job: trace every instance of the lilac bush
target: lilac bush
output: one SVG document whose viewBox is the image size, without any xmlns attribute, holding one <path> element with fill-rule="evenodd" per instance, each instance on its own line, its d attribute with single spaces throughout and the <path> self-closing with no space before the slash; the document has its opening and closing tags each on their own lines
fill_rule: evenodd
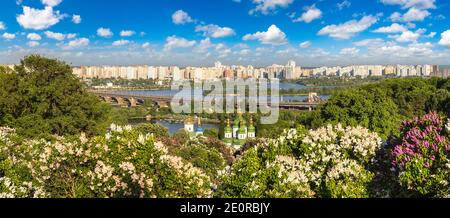
<svg viewBox="0 0 450 218">
<path fill-rule="evenodd" d="M 401 186 L 406 189 L 409 194 L 420 196 L 439 197 L 448 196 L 450 193 L 449 178 L 450 180 L 450 157 L 449 159 L 450 143 L 449 135 L 450 127 L 450 122 L 445 122 L 438 114 L 433 112 L 422 117 L 418 117 L 403 123 L 401 129 L 401 142 L 394 146 L 392 153 L 393 158 L 392 165 Z"/>
</svg>

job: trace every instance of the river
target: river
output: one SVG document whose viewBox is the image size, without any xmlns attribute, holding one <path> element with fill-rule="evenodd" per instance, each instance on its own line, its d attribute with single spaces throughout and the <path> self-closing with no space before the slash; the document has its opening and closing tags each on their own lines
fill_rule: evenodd
<svg viewBox="0 0 450 218">
<path fill-rule="evenodd" d="M 150 121 L 140 120 L 133 120 L 129 121 L 129 124 L 133 126 L 135 125 L 147 123 L 156 124 L 160 125 L 168 129 L 170 134 L 173 134 L 180 130 L 184 128 L 184 123 L 182 122 L 173 122 L 162 120 L 154 120 Z M 219 124 L 211 123 L 202 123 L 202 127 L 204 130 L 209 129 L 219 129 L 220 127 L 220 125 Z"/>
<path fill-rule="evenodd" d="M 136 94 L 140 95 L 159 96 L 173 96 L 180 91 L 174 90 L 124 90 L 122 91 L 116 91 L 117 93 L 126 94 Z M 184 123 L 177 123 L 161 120 L 153 120 L 152 123 L 161 125 L 167 128 L 171 134 L 175 133 L 180 129 L 184 128 Z M 298 84 L 292 83 L 286 83 L 282 82 L 280 85 L 280 89 L 285 90 L 293 89 L 294 90 L 299 90 L 313 88 L 328 88 L 326 87 L 310 87 Z M 305 95 L 285 95 L 280 97 L 282 102 L 297 101 L 303 101 L 308 97 Z M 201 125 L 204 129 L 208 129 L 212 128 L 219 129 L 219 124 L 212 124 L 206 123 Z M 330 97 L 327 95 L 319 95 L 323 99 L 327 99 Z M 136 124 L 141 122 L 133 123 Z M 332 87 L 327 87 L 330 88 Z"/>
<path fill-rule="evenodd" d="M 131 94 L 142 95 L 157 96 L 161 96 L 168 97 L 173 96 L 179 92 L 178 90 L 123 90 L 119 91 L 115 91 L 116 93 L 121 94 Z M 331 87 L 321 86 L 317 86 L 313 87 L 301 85 L 300 84 L 292 83 L 281 82 L 279 86 L 281 90 L 289 90 L 291 89 L 296 90 L 300 90 L 314 88 L 333 88 Z M 288 101 L 302 101 L 306 99 L 308 97 L 305 95 L 285 95 L 281 97 L 281 101 L 287 102 Z M 323 99 L 326 99 L 330 96 L 326 95 L 321 95 L 319 96 Z"/>
</svg>

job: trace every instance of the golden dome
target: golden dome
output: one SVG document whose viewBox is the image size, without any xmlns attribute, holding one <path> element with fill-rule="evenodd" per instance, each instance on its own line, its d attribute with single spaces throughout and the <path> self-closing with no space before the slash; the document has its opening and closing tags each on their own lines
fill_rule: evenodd
<svg viewBox="0 0 450 218">
<path fill-rule="evenodd" d="M 193 125 L 194 123 L 194 121 L 192 117 L 190 115 L 187 119 L 186 118 L 184 123 L 187 125 Z"/>
</svg>

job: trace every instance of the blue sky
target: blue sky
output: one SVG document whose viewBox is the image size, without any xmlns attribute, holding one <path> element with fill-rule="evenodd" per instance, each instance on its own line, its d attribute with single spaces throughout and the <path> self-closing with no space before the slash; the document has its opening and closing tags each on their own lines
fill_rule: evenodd
<svg viewBox="0 0 450 218">
<path fill-rule="evenodd" d="M 352 0 L 150 0 L 94 0 L 90 1 L 70 0 L 3 0 L 1 4 L 2 12 L 0 16 L 0 63 L 17 63 L 24 55 L 36 53 L 59 58 L 75 65 L 132 65 L 136 64 L 198 66 L 210 66 L 217 60 L 227 64 L 266 66 L 274 63 L 283 64 L 292 59 L 302 66 L 325 66 L 359 64 L 450 64 L 450 0 L 374 0 L 370 1 Z"/>
</svg>

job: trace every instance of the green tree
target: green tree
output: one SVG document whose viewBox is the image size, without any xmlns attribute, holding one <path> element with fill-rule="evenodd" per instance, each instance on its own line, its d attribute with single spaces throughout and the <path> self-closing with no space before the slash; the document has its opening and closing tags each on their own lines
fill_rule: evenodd
<svg viewBox="0 0 450 218">
<path fill-rule="evenodd" d="M 174 133 L 173 136 L 174 139 L 180 143 L 178 144 L 185 144 L 190 138 L 189 133 L 184 129 L 180 129 L 180 130 Z"/>
<path fill-rule="evenodd" d="M 135 129 L 143 134 L 153 134 L 155 138 L 168 137 L 170 136 L 169 131 L 168 129 L 160 125 L 156 124 L 139 124 L 139 125 L 135 127 Z"/>
<path fill-rule="evenodd" d="M 60 135 L 71 135 L 83 132 L 89 135 L 94 135 L 105 131 L 110 122 L 109 115 L 110 107 L 102 102 L 95 96 L 89 94 L 83 84 L 72 73 L 71 67 L 63 62 L 57 60 L 45 58 L 37 55 L 32 55 L 24 58 L 19 65 L 15 66 L 14 70 L 7 72 L 0 72 L 0 111 L 0 125 L 7 125 L 16 128 L 19 133 L 26 136 L 34 137 L 51 134 Z"/>
<path fill-rule="evenodd" d="M 398 113 L 397 105 L 380 88 L 375 88 L 369 91 L 364 89 L 351 89 L 343 91 L 333 96 L 317 111 L 319 119 L 315 120 L 313 124 L 314 128 L 327 123 L 335 124 L 340 123 L 347 126 L 357 126 L 359 125 L 379 133 L 383 138 L 387 138 L 392 133 L 398 133 L 397 129 L 402 117 Z"/>
<path fill-rule="evenodd" d="M 218 138 L 219 136 L 219 131 L 216 129 L 212 128 L 210 129 L 206 129 L 203 134 L 206 137 L 214 138 Z"/>
</svg>

